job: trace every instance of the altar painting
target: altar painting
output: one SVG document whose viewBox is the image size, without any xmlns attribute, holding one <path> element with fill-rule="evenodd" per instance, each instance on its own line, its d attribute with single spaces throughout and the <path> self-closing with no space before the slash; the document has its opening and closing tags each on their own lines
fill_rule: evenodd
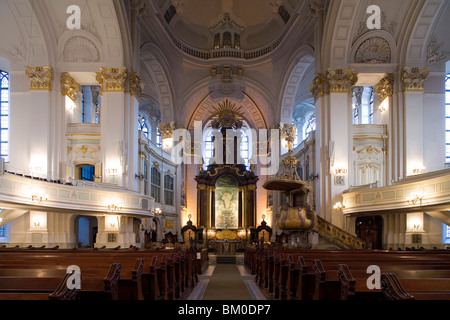
<svg viewBox="0 0 450 320">
<path fill-rule="evenodd" d="M 216 183 L 215 198 L 215 229 L 238 229 L 238 181 L 232 176 L 228 175 L 224 175 L 218 179 Z"/>
</svg>

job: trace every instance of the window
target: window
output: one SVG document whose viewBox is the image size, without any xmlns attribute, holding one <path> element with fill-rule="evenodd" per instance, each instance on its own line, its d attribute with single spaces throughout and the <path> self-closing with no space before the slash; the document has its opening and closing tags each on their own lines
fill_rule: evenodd
<svg viewBox="0 0 450 320">
<path fill-rule="evenodd" d="M 239 148 L 240 156 L 248 170 L 250 166 L 250 160 L 252 155 L 252 151 L 250 147 L 252 142 L 246 128 L 240 129 L 241 135 Z M 205 131 L 204 138 L 203 149 L 204 169 L 206 170 L 208 166 L 210 161 L 215 155 L 214 140 L 215 142 L 214 133 L 211 127 Z"/>
<path fill-rule="evenodd" d="M 174 178 L 167 174 L 164 177 L 164 203 L 167 205 L 173 206 L 174 204 Z"/>
<path fill-rule="evenodd" d="M 450 244 L 450 226 L 443 224 L 442 239 L 443 237 L 442 243 L 445 244 Z"/>
<path fill-rule="evenodd" d="M 358 86 L 353 89 L 354 98 L 353 96 L 353 125 L 368 125 L 374 123 L 374 86 Z"/>
<path fill-rule="evenodd" d="M 80 180 L 87 181 L 94 181 L 95 169 L 95 167 L 93 166 L 87 166 L 83 167 L 80 167 L 80 171 L 79 174 Z"/>
<path fill-rule="evenodd" d="M 176 13 L 176 10 L 174 6 L 172 4 L 166 12 L 164 16 L 165 19 L 168 24 L 169 24 L 172 19 Z"/>
<path fill-rule="evenodd" d="M 148 133 L 149 135 L 149 130 L 147 124 L 146 125 L 146 120 L 140 113 L 138 116 L 138 130 L 143 132 L 144 136 L 147 138 L 149 138 Z"/>
<path fill-rule="evenodd" d="M 0 238 L 5 238 L 6 236 L 6 225 L 1 227 L 0 228 Z"/>
<path fill-rule="evenodd" d="M 245 164 L 248 170 L 249 167 L 250 154 L 249 145 L 250 145 L 249 138 L 245 131 L 243 129 L 242 131 L 241 138 L 240 151 L 240 155 L 243 160 L 244 160 L 244 164 Z"/>
<path fill-rule="evenodd" d="M 445 104 L 446 112 L 446 163 L 450 165 L 450 74 L 448 74 L 445 79 L 445 83 L 446 91 L 445 99 L 446 105 Z"/>
<path fill-rule="evenodd" d="M 7 72 L 0 70 L 0 156 L 4 158 L 6 163 L 9 161 L 9 76 Z"/>
<path fill-rule="evenodd" d="M 161 148 L 162 146 L 162 136 L 160 131 L 159 130 L 158 128 L 156 135 L 156 143 L 157 147 Z"/>
<path fill-rule="evenodd" d="M 214 145 L 213 132 L 211 129 L 207 135 L 205 140 L 204 153 L 204 158 L 205 168 L 206 170 L 209 163 L 209 160 L 214 157 Z"/>
<path fill-rule="evenodd" d="M 315 115 L 312 115 L 308 122 L 307 121 L 305 132 L 305 139 L 307 139 L 310 133 L 316 130 L 316 119 Z"/>
<path fill-rule="evenodd" d="M 289 13 L 283 5 L 282 4 L 279 8 L 278 12 L 281 17 L 285 23 L 289 23 L 288 22 L 290 19 L 290 15 Z"/>
<path fill-rule="evenodd" d="M 151 172 L 151 196 L 154 198 L 156 203 L 161 203 L 161 175 L 159 171 L 156 167 L 152 167 Z"/>
<path fill-rule="evenodd" d="M 224 33 L 223 34 L 223 48 L 231 48 L 232 44 L 231 42 L 232 40 L 232 36 L 230 32 L 226 32 Z"/>
<path fill-rule="evenodd" d="M 144 162 L 144 194 L 147 195 L 148 195 L 148 166 L 147 162 Z"/>
</svg>

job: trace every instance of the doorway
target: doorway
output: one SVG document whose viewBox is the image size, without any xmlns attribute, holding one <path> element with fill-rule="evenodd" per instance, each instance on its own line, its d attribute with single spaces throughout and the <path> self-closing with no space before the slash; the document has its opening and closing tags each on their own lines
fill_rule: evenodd
<svg viewBox="0 0 450 320">
<path fill-rule="evenodd" d="M 78 216 L 75 220 L 75 225 L 76 243 L 79 248 L 93 248 L 95 243 L 96 243 L 96 239 L 98 231 L 98 222 L 96 217 L 86 216 Z"/>
<path fill-rule="evenodd" d="M 367 242 L 370 248 L 374 250 L 379 250 L 383 249 L 382 246 L 383 222 L 381 216 L 370 216 L 366 217 L 360 217 L 356 219 L 356 232 L 357 236 L 362 240 Z"/>
</svg>

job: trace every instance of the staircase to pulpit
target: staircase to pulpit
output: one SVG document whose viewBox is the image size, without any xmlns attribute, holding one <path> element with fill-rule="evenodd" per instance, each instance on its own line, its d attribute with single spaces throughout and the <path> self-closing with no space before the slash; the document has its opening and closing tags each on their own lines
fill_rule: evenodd
<svg viewBox="0 0 450 320">
<path fill-rule="evenodd" d="M 307 249 L 312 248 L 312 237 L 315 232 L 325 241 L 338 247 L 344 249 L 367 249 L 367 243 L 318 216 L 311 208 L 309 201 L 312 189 L 307 182 L 301 180 L 298 175 L 298 171 L 299 161 L 293 155 L 293 145 L 295 130 L 293 125 L 283 124 L 280 129 L 288 144 L 288 155 L 284 158 L 282 163 L 284 170 L 266 181 L 263 186 L 267 190 L 281 191 L 286 194 L 287 204 L 281 207 L 279 213 L 274 213 L 280 217 L 275 222 L 276 226 L 288 239 L 284 245 L 289 247 Z M 302 198 L 301 207 L 292 207 L 294 197 L 298 198 Z"/>
</svg>

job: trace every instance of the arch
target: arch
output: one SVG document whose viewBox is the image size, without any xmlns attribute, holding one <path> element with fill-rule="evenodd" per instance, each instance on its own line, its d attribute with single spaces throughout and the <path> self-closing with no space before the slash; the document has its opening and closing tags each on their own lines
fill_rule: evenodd
<svg viewBox="0 0 450 320">
<path fill-rule="evenodd" d="M 83 63 L 87 62 L 90 63 L 100 63 L 104 61 L 104 56 L 103 49 L 101 43 L 95 36 L 88 32 L 84 30 L 68 30 L 62 34 L 59 40 L 57 54 L 59 62 L 78 63 L 82 62 Z M 77 49 L 75 48 L 79 48 L 84 53 L 84 57 L 76 57 L 70 54 L 72 51 Z M 79 61 L 81 59 L 84 61 Z"/>
<path fill-rule="evenodd" d="M 314 52 L 312 48 L 308 46 L 304 46 L 298 50 L 291 62 L 288 66 L 285 78 L 283 82 L 282 93 L 279 104 L 280 108 L 277 113 L 280 118 L 280 122 L 287 123 L 292 123 L 292 116 L 298 100 L 303 99 L 313 98 L 309 90 L 310 82 L 306 83 L 305 78 L 306 76 L 311 74 L 314 69 Z M 304 92 L 305 87 L 307 87 L 307 93 Z"/>
<path fill-rule="evenodd" d="M 438 20 L 443 10 L 442 9 L 444 5 L 447 1 L 443 0 L 426 0 L 422 7 L 418 9 L 421 11 L 418 14 L 417 19 L 411 19 L 412 29 L 407 39 L 408 33 L 405 37 L 404 45 L 402 49 L 401 57 L 400 61 L 402 65 L 408 66 L 421 67 L 426 65 L 427 47 L 432 34 L 433 27 Z"/>
<path fill-rule="evenodd" d="M 162 57 L 163 55 L 155 45 L 151 43 L 145 43 L 141 49 L 141 72 L 146 72 L 151 78 L 155 86 L 156 92 L 158 96 L 158 105 L 160 108 L 162 122 L 167 123 L 175 120 L 176 109 L 174 96 L 172 90 L 173 86 L 169 77 L 170 73 L 166 67 L 168 65 Z M 162 60 L 165 63 L 161 63 Z"/>
<path fill-rule="evenodd" d="M 348 56 L 348 63 L 362 63 L 357 61 L 356 60 L 356 56 L 359 51 L 366 49 L 361 47 L 365 44 L 369 47 L 365 50 L 368 50 L 372 44 L 368 41 L 375 41 L 374 45 L 383 45 L 383 41 L 387 44 L 389 51 L 389 61 L 384 63 L 392 64 L 398 62 L 397 46 L 395 40 L 390 33 L 383 30 L 375 30 L 366 33 L 360 37 L 355 41 L 353 45 L 350 53 Z M 377 66 L 380 62 L 378 61 L 376 62 L 372 61 L 366 63 L 377 63 Z M 381 38 L 383 40 L 377 40 Z M 382 54 L 379 51 L 378 54 Z"/>
<path fill-rule="evenodd" d="M 267 129 L 271 120 L 273 119 L 273 112 L 270 106 L 271 98 L 261 90 L 260 86 L 252 82 L 248 79 L 237 80 L 233 80 L 233 84 L 225 84 L 218 80 L 205 79 L 202 83 L 195 85 L 188 90 L 186 95 L 181 99 L 184 112 L 179 116 L 180 123 L 184 123 L 185 128 L 194 129 L 194 121 L 202 121 L 204 127 L 208 121 L 212 107 L 222 100 L 227 99 L 239 106 L 243 105 L 244 118 L 252 128 L 259 129 Z"/>
<path fill-rule="evenodd" d="M 74 219 L 74 226 L 75 242 L 77 247 L 88 247 L 93 248 L 96 241 L 96 237 L 98 230 L 98 219 L 94 216 L 77 215 Z"/>
</svg>

